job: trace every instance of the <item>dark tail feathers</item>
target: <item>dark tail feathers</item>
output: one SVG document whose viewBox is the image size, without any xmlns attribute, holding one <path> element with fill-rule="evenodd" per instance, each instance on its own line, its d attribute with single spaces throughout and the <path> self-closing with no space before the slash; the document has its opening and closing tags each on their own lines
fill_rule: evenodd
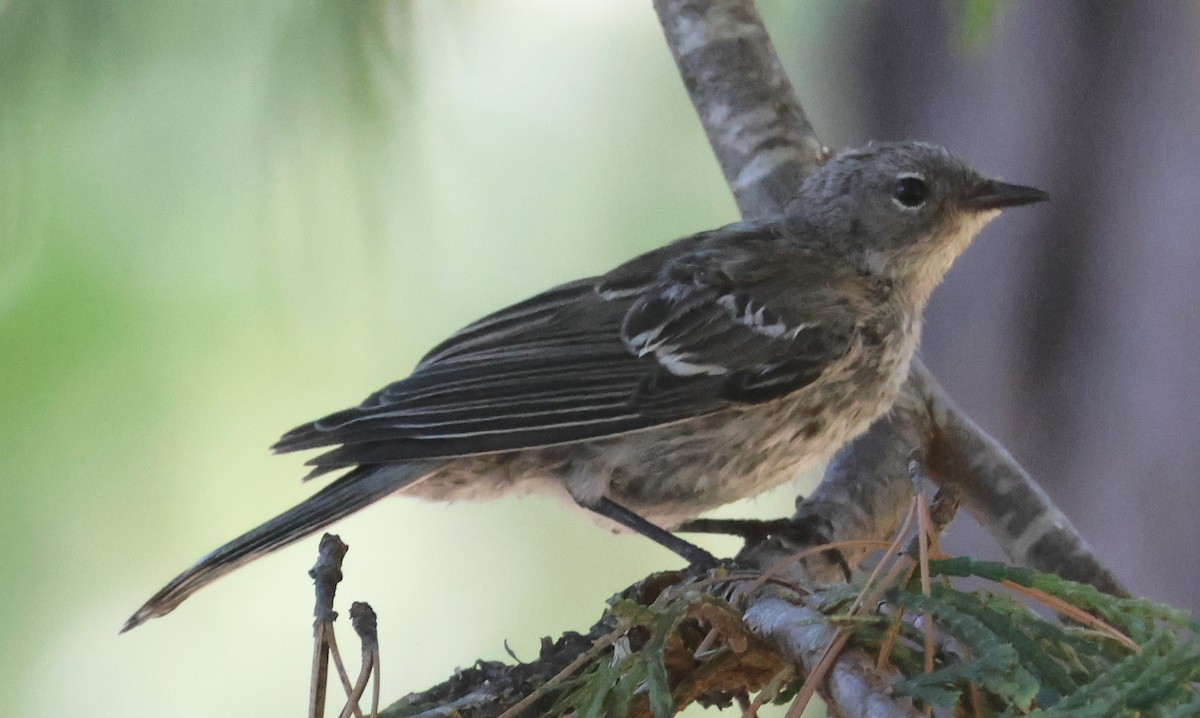
<svg viewBox="0 0 1200 718">
<path fill-rule="evenodd" d="M 128 631 L 149 619 L 167 614 L 196 591 L 240 566 L 301 539 L 399 489 L 427 477 L 435 467 L 425 461 L 411 464 L 371 465 L 356 468 L 305 501 L 213 551 L 171 581 L 143 605 L 124 625 L 122 632 Z"/>
</svg>

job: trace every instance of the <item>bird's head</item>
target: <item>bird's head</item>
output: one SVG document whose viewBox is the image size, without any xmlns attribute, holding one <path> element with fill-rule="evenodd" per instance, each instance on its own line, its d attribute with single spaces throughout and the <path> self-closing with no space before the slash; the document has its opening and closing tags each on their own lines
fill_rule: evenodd
<svg viewBox="0 0 1200 718">
<path fill-rule="evenodd" d="M 886 277 L 909 289 L 922 304 L 953 262 L 977 233 L 1003 209 L 1049 199 L 1041 190 L 985 177 L 938 145 L 910 142 L 874 143 L 863 148 L 845 150 L 833 157 L 807 179 L 797 199 L 789 207 L 788 214 L 854 260 L 864 271 Z"/>
</svg>

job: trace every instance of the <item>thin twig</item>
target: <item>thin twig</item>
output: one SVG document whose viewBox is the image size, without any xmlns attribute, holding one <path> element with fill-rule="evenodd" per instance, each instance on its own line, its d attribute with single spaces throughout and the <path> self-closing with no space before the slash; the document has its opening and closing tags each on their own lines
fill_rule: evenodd
<svg viewBox="0 0 1200 718">
<path fill-rule="evenodd" d="M 343 688 L 345 695 L 349 696 L 354 691 L 340 653 L 332 625 L 329 625 L 326 631 L 326 638 L 328 643 L 329 651 L 331 657 Z M 356 703 L 354 706 L 354 715 L 358 718 L 363 718 L 363 714 Z"/>
<path fill-rule="evenodd" d="M 974 718 L 982 718 L 986 715 L 983 709 L 983 705 L 982 694 L 978 684 L 972 680 L 968 686 L 970 704 Z"/>
<path fill-rule="evenodd" d="M 351 604 L 350 614 L 352 626 L 360 640 L 363 654 L 377 651 L 379 646 L 378 637 L 378 622 L 377 615 L 368 603 L 362 602 L 355 602 Z"/>
<path fill-rule="evenodd" d="M 864 604 L 864 597 L 867 596 L 868 588 L 872 586 L 883 569 L 900 554 L 902 542 L 916 514 L 916 499 L 914 499 L 899 528 L 894 539 L 889 546 L 884 555 L 876 565 L 852 605 L 850 610 L 851 614 Z"/>
<path fill-rule="evenodd" d="M 922 594 L 926 597 L 931 597 L 931 583 L 929 566 L 930 544 L 932 534 L 932 522 L 930 521 L 924 488 L 917 493 L 916 502 L 918 519 L 917 536 L 919 548 L 918 561 Z M 923 669 L 925 674 L 932 673 L 934 666 L 935 642 L 935 628 L 932 614 L 926 611 L 922 616 L 923 640 Z M 932 706 L 927 705 L 924 712 L 927 718 L 932 715 Z"/>
<path fill-rule="evenodd" d="M 338 615 L 333 609 L 337 585 L 342 579 L 341 564 L 349 547 L 335 535 L 326 532 L 320 541 L 317 561 L 309 572 L 315 586 L 314 625 L 314 645 L 310 687 L 309 718 L 320 718 L 324 715 L 329 657 L 329 647 L 332 634 L 332 624 Z"/>
<path fill-rule="evenodd" d="M 850 633 L 840 628 L 824 651 L 816 665 L 809 673 L 788 710 L 785 718 L 800 718 L 809 703 L 822 683 L 849 639 Z M 874 605 L 887 589 L 891 587 L 902 572 L 909 570 L 911 575 L 911 560 L 901 555 L 882 580 L 871 592 L 868 599 L 864 600 L 863 596 L 867 596 L 866 585 L 847 613 L 854 616 L 864 605 Z M 897 535 L 896 550 L 892 555 L 897 556 L 901 535 Z"/>
<path fill-rule="evenodd" d="M 847 615 L 854 616 L 866 605 L 874 605 L 896 578 L 905 565 L 900 561 L 892 562 L 900 553 L 905 537 L 914 517 L 918 512 L 918 503 L 915 497 L 893 540 L 880 561 L 875 567 L 855 599 L 847 611 Z M 785 718 L 799 718 L 824 680 L 829 670 L 851 635 L 847 631 L 839 629 L 822 654 L 816 665 L 810 670 L 787 713 Z M 892 564 L 883 581 L 877 583 L 879 575 L 888 564 Z"/>
<path fill-rule="evenodd" d="M 999 584 L 1017 594 L 1042 604 L 1059 614 L 1090 628 L 1120 643 L 1131 650 L 1138 652 L 1142 650 L 1141 646 L 1115 627 L 1105 621 L 1090 614 L 1084 610 L 1061 599 L 1037 589 L 1006 580 Z"/>
<path fill-rule="evenodd" d="M 314 636 L 313 659 L 310 680 L 309 718 L 321 718 L 324 714 L 329 654 L 326 636 L 327 623 L 319 620 L 314 629 Z"/>
<path fill-rule="evenodd" d="M 317 561 L 309 572 L 309 576 L 313 579 L 316 595 L 314 614 L 316 620 L 332 623 L 338 617 L 333 608 L 337 585 L 343 578 L 341 568 L 343 559 L 349 548 L 337 535 L 325 533 L 320 540 L 318 551 L 319 555 Z"/>
<path fill-rule="evenodd" d="M 875 665 L 877 669 L 883 669 L 890 661 L 890 656 L 900 632 L 903 622 L 905 614 L 904 608 L 900 607 L 895 611 L 889 624 L 889 628 L 882 641 Z"/>
<path fill-rule="evenodd" d="M 352 626 L 360 639 L 362 647 L 362 664 L 358 678 L 349 694 L 339 718 L 349 718 L 352 712 L 360 711 L 359 703 L 371 676 L 375 675 L 375 692 L 377 696 L 379 683 L 377 659 L 379 653 L 377 617 L 370 605 L 364 602 L 354 602 L 351 606 L 350 613 Z M 373 710 L 377 712 L 377 698 Z"/>
<path fill-rule="evenodd" d="M 381 673 L 380 650 L 378 646 L 373 652 L 371 657 L 374 670 L 374 677 L 372 685 L 372 703 L 371 707 L 370 718 L 377 718 L 379 710 L 381 687 Z"/>
<path fill-rule="evenodd" d="M 824 681 L 835 660 L 849 639 L 850 634 L 840 629 L 822 655 L 815 667 L 810 671 L 787 712 L 784 718 L 800 718 L 803 714 L 818 688 Z"/>
<path fill-rule="evenodd" d="M 778 696 L 780 689 L 795 678 L 795 667 L 790 663 L 783 666 L 768 683 L 755 697 L 745 709 L 742 718 L 756 718 L 758 710 L 769 700 L 773 700 Z"/>
<path fill-rule="evenodd" d="M 720 631 L 715 628 L 711 628 L 692 654 L 693 658 L 697 660 L 702 660 L 707 657 L 715 644 L 720 639 L 721 635 Z"/>
<path fill-rule="evenodd" d="M 373 672 L 372 654 L 368 653 L 364 655 L 359 675 L 338 718 L 349 718 L 355 707 L 357 707 L 359 701 Z"/>
<path fill-rule="evenodd" d="M 514 718 L 556 686 L 610 647 L 629 630 L 629 623 L 621 619 L 614 630 L 596 640 L 590 648 L 520 701 L 502 713 L 498 718 Z"/>
</svg>

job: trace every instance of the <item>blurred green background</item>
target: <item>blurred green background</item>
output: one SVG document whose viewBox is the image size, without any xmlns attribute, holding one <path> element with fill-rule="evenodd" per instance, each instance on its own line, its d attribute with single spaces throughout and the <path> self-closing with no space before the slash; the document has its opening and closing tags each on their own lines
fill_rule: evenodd
<svg viewBox="0 0 1200 718">
<path fill-rule="evenodd" d="M 291 426 L 352 404 L 408 371 L 425 349 L 480 314 L 565 280 L 597 272 L 675 237 L 736 220 L 736 213 L 645 0 L 211 0 L 0 0 L 0 666 L 0 705 L 18 715 L 301 715 L 306 705 L 315 538 L 248 567 L 198 594 L 173 614 L 118 638 L 121 622 L 163 583 L 205 552 L 310 494 L 298 456 L 272 457 L 265 448 Z M 1200 6 L 1194 3 L 761 1 L 764 16 L 822 140 L 832 146 L 911 136 L 945 143 L 989 172 L 1050 189 L 1054 203 L 998 221 L 956 266 L 930 306 L 924 356 L 953 396 L 1027 465 L 1133 591 L 1194 609 L 1200 586 L 1178 560 L 1199 550 L 1200 387 L 1192 358 L 1200 354 L 1200 236 Z M 531 498 L 480 505 L 435 505 L 400 499 L 382 502 L 335 527 L 350 547 L 340 601 L 369 600 L 380 615 L 385 699 L 427 687 L 477 658 L 534 657 L 540 637 L 589 626 L 612 591 L 679 560 L 642 538 L 611 535 L 551 500 Z M 804 482 L 722 511 L 723 515 L 784 515 Z M 958 520 L 948 550 L 986 557 L 991 541 Z"/>
</svg>

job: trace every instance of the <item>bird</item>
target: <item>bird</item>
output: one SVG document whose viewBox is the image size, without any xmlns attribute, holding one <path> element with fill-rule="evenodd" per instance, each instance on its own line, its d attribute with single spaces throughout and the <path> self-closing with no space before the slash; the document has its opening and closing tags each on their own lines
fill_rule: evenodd
<svg viewBox="0 0 1200 718">
<path fill-rule="evenodd" d="M 211 552 L 167 584 L 126 621 L 123 632 L 168 612 L 211 581 L 394 493 L 447 502 L 535 492 L 554 493 L 606 520 L 649 537 L 695 564 L 710 564 L 713 557 L 671 531 L 707 510 L 776 487 L 829 457 L 891 408 L 919 343 L 924 307 L 954 260 L 1001 210 L 1049 199 L 1045 191 L 985 176 L 942 147 L 919 141 L 875 142 L 830 156 L 808 176 L 780 215 L 693 234 L 642 254 L 601 275 L 568 282 L 472 322 L 428 352 L 409 376 L 370 394 L 362 403 L 292 429 L 273 446 L 278 453 L 322 448 L 306 481 L 336 471 L 346 472 L 306 500 Z"/>
</svg>

